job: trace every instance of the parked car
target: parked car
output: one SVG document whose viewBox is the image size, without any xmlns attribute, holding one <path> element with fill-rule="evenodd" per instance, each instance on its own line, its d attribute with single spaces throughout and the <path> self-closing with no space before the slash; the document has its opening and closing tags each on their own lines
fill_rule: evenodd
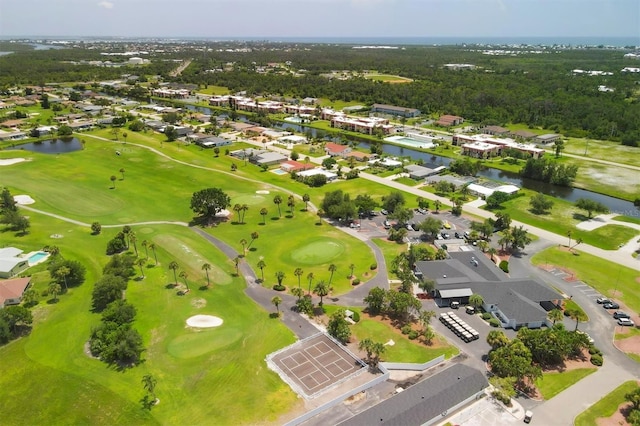
<svg viewBox="0 0 640 426">
<path fill-rule="evenodd" d="M 460 234 L 457 232 L 455 232 L 454 235 L 456 239 L 460 239 L 462 238 Z"/>
<path fill-rule="evenodd" d="M 388 211 L 384 209 L 382 209 L 381 212 L 383 215 L 387 215 L 388 213 Z"/>
<path fill-rule="evenodd" d="M 442 232 L 441 235 L 444 239 L 449 239 L 450 237 L 450 235 L 446 232 Z"/>
<path fill-rule="evenodd" d="M 596 302 L 599 304 L 611 303 L 611 300 L 605 297 L 598 297 L 600 298 L 596 299 Z"/>
<path fill-rule="evenodd" d="M 609 303 L 604 303 L 603 306 L 604 309 L 618 309 L 620 308 L 619 304 L 618 304 L 614 302 L 607 302 Z"/>
<path fill-rule="evenodd" d="M 587 337 L 587 341 L 591 344 L 595 343 L 594 342 L 594 340 L 588 333 L 578 330 L 577 329 L 577 333 L 585 335 Z"/>
<path fill-rule="evenodd" d="M 446 229 L 450 229 L 451 227 L 451 226 L 449 222 L 445 220 L 443 223 L 443 227 Z"/>
<path fill-rule="evenodd" d="M 414 229 L 411 224 L 407 223 L 406 225 L 406 229 L 409 231 L 414 231 Z"/>
<path fill-rule="evenodd" d="M 524 419 L 524 423 L 530 423 L 533 417 L 533 412 L 532 412 L 528 410 L 525 413 Z"/>
<path fill-rule="evenodd" d="M 619 318 L 617 322 L 619 326 L 635 326 L 634 322 L 628 318 Z"/>
<path fill-rule="evenodd" d="M 475 314 L 475 307 L 473 306 L 466 306 L 465 311 L 466 309 L 466 313 L 471 315 Z"/>
<path fill-rule="evenodd" d="M 423 214 L 427 214 L 427 211 L 426 210 L 422 208 L 419 208 L 417 209 L 418 213 L 425 215 Z"/>
<path fill-rule="evenodd" d="M 453 309 L 458 309 L 460 307 L 460 303 L 456 301 L 452 301 L 451 303 L 450 301 L 450 308 Z"/>
<path fill-rule="evenodd" d="M 615 319 L 626 318 L 630 318 L 630 315 L 625 312 L 621 311 L 616 311 L 615 313 L 614 311 L 613 318 Z"/>
</svg>

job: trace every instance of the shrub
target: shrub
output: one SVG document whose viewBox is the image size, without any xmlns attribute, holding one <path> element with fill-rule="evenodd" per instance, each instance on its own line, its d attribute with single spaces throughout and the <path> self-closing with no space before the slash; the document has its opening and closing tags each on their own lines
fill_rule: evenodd
<svg viewBox="0 0 640 426">
<path fill-rule="evenodd" d="M 603 364 L 603 359 L 602 355 L 597 354 L 593 354 L 591 357 L 590 362 L 594 365 L 598 366 L 602 366 Z"/>
<path fill-rule="evenodd" d="M 377 269 L 377 263 L 374 263 L 370 265 L 370 270 L 374 270 Z"/>
<path fill-rule="evenodd" d="M 401 329 L 402 334 L 407 335 L 412 331 L 412 330 L 411 326 L 407 324 L 408 325 L 403 326 Z"/>
<path fill-rule="evenodd" d="M 482 315 L 482 319 L 488 321 L 492 318 L 492 315 L 488 312 L 484 312 Z"/>
<path fill-rule="evenodd" d="M 417 331 L 413 330 L 408 334 L 408 338 L 411 340 L 415 340 L 418 337 L 419 333 Z"/>
<path fill-rule="evenodd" d="M 505 392 L 498 390 L 496 390 L 492 392 L 492 396 L 493 396 L 501 402 L 506 405 L 507 405 L 511 403 L 510 397 L 504 393 Z"/>
<path fill-rule="evenodd" d="M 507 261 L 506 260 L 502 260 L 499 264 L 499 268 L 505 272 L 506 273 L 510 272 L 509 271 L 509 266 Z"/>
<path fill-rule="evenodd" d="M 361 281 L 359 278 L 357 278 L 353 280 L 352 285 L 359 285 Z"/>
<path fill-rule="evenodd" d="M 357 311 L 353 311 L 352 320 L 357 323 L 358 322 L 360 321 L 360 315 Z"/>
<path fill-rule="evenodd" d="M 590 345 L 589 348 L 589 354 L 594 355 L 594 354 L 602 356 L 602 351 L 598 348 L 593 345 Z"/>
<path fill-rule="evenodd" d="M 500 322 L 495 318 L 491 318 L 489 321 L 489 325 L 493 327 L 498 327 L 500 326 Z"/>
<path fill-rule="evenodd" d="M 283 291 L 285 290 L 285 286 L 281 284 L 275 284 L 272 288 L 277 291 Z"/>
</svg>

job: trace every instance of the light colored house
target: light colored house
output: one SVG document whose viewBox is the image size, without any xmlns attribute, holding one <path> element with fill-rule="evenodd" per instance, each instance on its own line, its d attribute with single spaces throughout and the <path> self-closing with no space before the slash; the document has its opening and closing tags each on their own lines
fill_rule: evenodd
<svg viewBox="0 0 640 426">
<path fill-rule="evenodd" d="M 25 291 L 29 288 L 31 281 L 30 276 L 25 278 L 22 278 L 0 281 L 0 308 L 3 308 L 9 305 L 14 305 L 18 304 L 22 301 L 22 297 Z"/>
<path fill-rule="evenodd" d="M 344 157 L 351 152 L 351 148 L 345 145 L 342 145 L 331 142 L 325 143 L 325 150 L 326 154 L 333 157 L 336 156 Z"/>
<path fill-rule="evenodd" d="M 28 259 L 20 257 L 23 252 L 22 250 L 12 247 L 8 247 L 4 248 L 0 248 L 0 278 L 9 278 L 18 274 L 29 267 L 29 263 Z"/>
</svg>

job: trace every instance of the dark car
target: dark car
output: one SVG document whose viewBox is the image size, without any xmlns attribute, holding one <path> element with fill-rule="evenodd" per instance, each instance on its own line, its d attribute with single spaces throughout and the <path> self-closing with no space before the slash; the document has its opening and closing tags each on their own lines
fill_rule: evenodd
<svg viewBox="0 0 640 426">
<path fill-rule="evenodd" d="M 604 303 L 603 306 L 604 309 L 618 309 L 620 308 L 619 304 L 612 302 L 608 302 L 610 303 Z"/>
<path fill-rule="evenodd" d="M 630 315 L 625 312 L 621 311 L 617 311 L 613 313 L 613 318 L 617 319 L 624 318 L 630 318 Z"/>
<path fill-rule="evenodd" d="M 454 235 L 456 239 L 460 239 L 462 238 L 460 234 L 457 232 L 455 232 Z"/>
</svg>

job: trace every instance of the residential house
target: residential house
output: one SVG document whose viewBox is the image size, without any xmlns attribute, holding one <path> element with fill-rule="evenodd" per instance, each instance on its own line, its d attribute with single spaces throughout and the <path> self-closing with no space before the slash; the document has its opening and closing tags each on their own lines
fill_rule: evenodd
<svg viewBox="0 0 640 426">
<path fill-rule="evenodd" d="M 338 156 L 340 157 L 344 157 L 353 150 L 351 148 L 350 146 L 337 144 L 332 142 L 325 143 L 324 149 L 326 154 L 332 157 Z"/>
<path fill-rule="evenodd" d="M 302 171 L 298 173 L 298 176 L 303 177 L 303 178 L 321 174 L 325 176 L 326 177 L 328 182 L 336 180 L 338 176 L 337 174 L 329 171 L 323 168 L 314 168 L 308 170 Z"/>
<path fill-rule="evenodd" d="M 27 258 L 19 257 L 23 252 L 22 250 L 12 247 L 7 247 L 5 248 L 0 248 L 0 278 L 9 278 L 14 276 L 25 270 L 30 266 Z"/>
<path fill-rule="evenodd" d="M 212 148 L 224 146 L 231 145 L 231 141 L 226 139 L 215 136 L 209 136 L 205 138 L 199 138 L 196 142 L 196 144 L 205 148 Z"/>
<path fill-rule="evenodd" d="M 452 144 L 455 146 L 462 146 L 462 155 L 467 155 L 476 158 L 481 158 L 485 159 L 491 157 L 500 155 L 506 149 L 513 149 L 528 154 L 533 158 L 541 158 L 545 153 L 544 149 L 537 148 L 535 145 L 522 143 L 509 138 L 494 138 L 487 134 L 471 135 L 454 134 L 452 137 Z"/>
<path fill-rule="evenodd" d="M 445 127 L 455 126 L 464 123 L 464 118 L 459 116 L 449 115 L 442 115 L 434 124 L 439 125 Z"/>
<path fill-rule="evenodd" d="M 373 104 L 371 108 L 371 112 L 377 112 L 409 118 L 415 117 L 420 115 L 420 110 L 413 108 L 408 108 L 390 105 L 382 104 Z"/>
<path fill-rule="evenodd" d="M 498 136 L 507 135 L 509 132 L 509 130 L 500 126 L 490 125 L 492 126 L 487 126 L 478 130 L 482 133 L 490 135 L 494 135 Z"/>
<path fill-rule="evenodd" d="M 409 177 L 416 180 L 420 180 L 432 175 L 437 174 L 442 171 L 444 167 L 437 169 L 431 169 L 423 166 L 417 165 L 406 165 L 405 168 L 409 174 Z"/>
<path fill-rule="evenodd" d="M 249 159 L 249 161 L 259 166 L 267 165 L 267 166 L 279 164 L 285 161 L 287 161 L 288 157 L 278 152 L 272 151 L 265 151 L 252 156 Z"/>
<path fill-rule="evenodd" d="M 280 168 L 285 171 L 290 173 L 293 172 L 299 172 L 315 168 L 314 164 L 308 163 L 304 163 L 292 160 L 288 160 L 280 163 Z"/>
<path fill-rule="evenodd" d="M 448 413 L 452 413 L 468 404 L 485 396 L 485 390 L 489 385 L 484 372 L 463 364 L 456 363 L 441 372 L 410 386 L 403 391 L 338 424 L 340 426 L 378 425 L 382 426 L 403 425 L 429 425 L 441 423 Z"/>
<path fill-rule="evenodd" d="M 3 308 L 9 305 L 16 305 L 21 303 L 23 294 L 29 287 L 31 283 L 31 277 L 26 277 L 24 278 L 20 278 L 0 281 L 0 308 Z"/>
</svg>

